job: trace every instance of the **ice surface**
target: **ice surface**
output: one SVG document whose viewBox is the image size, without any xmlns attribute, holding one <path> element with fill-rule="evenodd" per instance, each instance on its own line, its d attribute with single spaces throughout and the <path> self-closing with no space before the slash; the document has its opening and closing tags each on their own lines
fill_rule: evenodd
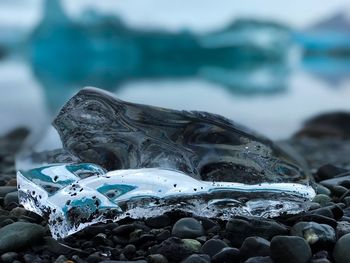
<svg viewBox="0 0 350 263">
<path fill-rule="evenodd" d="M 124 102 L 107 93 L 97 89 L 85 88 L 69 100 L 52 124 L 57 131 L 63 148 L 30 153 L 25 160 L 36 164 L 30 169 L 21 169 L 18 173 L 19 200 L 25 208 L 40 214 L 48 219 L 52 234 L 55 238 L 64 237 L 94 223 L 120 219 L 127 216 L 136 217 L 149 217 L 175 209 L 187 211 L 199 216 L 218 217 L 226 219 L 238 214 L 272 217 L 285 213 L 298 213 L 308 208 L 308 202 L 315 194 L 309 175 L 297 161 L 269 140 L 250 131 L 220 116 L 203 112 L 192 112 L 178 111 Z"/>
</svg>

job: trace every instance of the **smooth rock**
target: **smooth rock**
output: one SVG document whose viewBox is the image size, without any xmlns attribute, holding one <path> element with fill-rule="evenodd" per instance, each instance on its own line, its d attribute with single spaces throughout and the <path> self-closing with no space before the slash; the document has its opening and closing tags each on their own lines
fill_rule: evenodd
<svg viewBox="0 0 350 263">
<path fill-rule="evenodd" d="M 158 229 L 158 228 L 162 228 L 168 226 L 170 224 L 170 220 L 169 216 L 168 216 L 164 214 L 156 217 L 148 218 L 145 221 L 146 225 L 150 227 Z"/>
<path fill-rule="evenodd" d="M 331 209 L 328 207 L 321 207 L 321 208 L 314 210 L 311 212 L 309 213 L 314 214 L 321 215 L 326 217 L 334 219 L 334 216 Z"/>
<path fill-rule="evenodd" d="M 330 189 L 337 185 L 341 185 L 344 181 L 346 181 L 350 180 L 350 171 L 349 174 L 340 177 L 336 177 L 331 179 L 329 179 L 318 182 L 322 185 Z"/>
<path fill-rule="evenodd" d="M 215 254 L 212 258 L 212 263 L 236 263 L 240 262 L 239 250 L 236 248 L 229 247 L 225 247 L 219 252 Z"/>
<path fill-rule="evenodd" d="M 229 246 L 223 241 L 219 239 L 210 239 L 204 243 L 201 249 L 201 251 L 203 254 L 207 254 L 211 257 L 212 257 L 221 251 L 224 248 Z"/>
<path fill-rule="evenodd" d="M 263 256 L 257 256 L 259 257 L 254 257 L 250 258 L 243 262 L 246 263 L 273 263 L 273 262 L 269 256 L 261 257 Z M 274 263 L 278 263 L 280 262 L 276 262 Z"/>
<path fill-rule="evenodd" d="M 48 237 L 44 237 L 45 245 L 45 249 L 48 251 L 57 255 L 62 255 L 71 256 L 75 255 L 82 256 L 88 256 L 87 252 L 81 249 L 71 247 L 65 244 L 63 244 L 59 242 L 51 237 L 47 236 Z M 91 244 L 92 245 L 93 245 L 92 241 Z"/>
<path fill-rule="evenodd" d="M 198 241 L 194 239 L 182 239 L 183 242 L 186 248 L 187 248 L 194 252 L 199 252 L 201 248 L 201 243 Z"/>
<path fill-rule="evenodd" d="M 11 192 L 7 194 L 6 195 L 4 198 L 4 204 L 5 206 L 8 205 L 13 202 L 18 204 L 19 203 L 18 196 L 18 192 L 16 191 L 12 192 Z"/>
<path fill-rule="evenodd" d="M 322 194 L 317 194 L 312 201 L 313 202 L 319 203 L 322 207 L 327 205 L 332 200 L 328 195 Z"/>
<path fill-rule="evenodd" d="M 152 254 L 148 256 L 147 259 L 149 263 L 168 263 L 168 261 L 166 257 L 160 254 Z"/>
<path fill-rule="evenodd" d="M 337 241 L 333 251 L 333 257 L 336 263 L 349 263 L 350 261 L 350 234 L 346 234 L 343 236 Z"/>
<path fill-rule="evenodd" d="M 1 255 L 1 262 L 6 263 L 11 263 L 18 258 L 18 254 L 15 252 L 8 252 Z"/>
<path fill-rule="evenodd" d="M 323 248 L 327 248 L 332 247 L 336 240 L 335 232 L 333 228 L 331 226 L 324 224 L 320 224 L 313 222 L 300 222 L 296 224 L 291 228 L 291 235 L 296 236 L 302 237 L 303 238 L 307 241 L 309 245 L 313 247 L 317 247 L 318 249 Z"/>
<path fill-rule="evenodd" d="M 260 256 L 270 256 L 270 242 L 267 240 L 263 238 L 259 237 L 249 237 L 244 240 L 244 241 L 240 249 L 240 256 L 241 260 L 247 260 L 248 258 Z"/>
<path fill-rule="evenodd" d="M 310 262 L 312 263 L 330 263 L 332 262 L 327 259 L 323 258 L 324 259 L 315 259 Z"/>
<path fill-rule="evenodd" d="M 317 170 L 316 174 L 321 180 L 325 180 L 333 178 L 343 173 L 347 172 L 347 170 L 333 165 L 331 164 L 326 164 L 322 166 Z"/>
<path fill-rule="evenodd" d="M 337 221 L 331 218 L 321 215 L 316 214 L 312 214 L 313 211 L 311 211 L 311 213 L 294 216 L 287 219 L 287 222 L 296 222 L 300 221 L 311 222 L 315 222 L 321 224 L 325 224 L 329 225 L 334 228 L 336 227 L 337 223 Z"/>
<path fill-rule="evenodd" d="M 68 259 L 63 255 L 61 255 L 58 257 L 57 258 L 54 262 L 55 263 L 65 263 Z"/>
<path fill-rule="evenodd" d="M 15 222 L 14 224 L 7 225 L 0 229 L 0 253 L 11 251 L 15 251 L 23 248 L 29 246 L 42 238 L 46 234 L 46 229 L 40 225 L 24 222 Z"/>
<path fill-rule="evenodd" d="M 350 233 L 350 222 L 344 221 L 339 221 L 338 223 L 337 221 L 336 234 L 336 238 L 338 239 L 345 235 Z"/>
<path fill-rule="evenodd" d="M 188 218 L 183 218 L 177 221 L 174 225 L 172 229 L 172 235 L 181 238 L 195 238 L 201 236 L 205 233 L 203 227 L 199 221 L 193 218 L 187 217 Z"/>
<path fill-rule="evenodd" d="M 205 254 L 194 254 L 181 261 L 181 263 L 210 263 L 211 261 L 209 256 Z"/>
<path fill-rule="evenodd" d="M 99 261 L 99 263 L 147 263 L 147 261 L 145 260 L 137 260 L 133 261 L 125 260 L 126 261 L 122 260 L 102 260 L 104 261 Z"/>
<path fill-rule="evenodd" d="M 121 235 L 121 236 L 125 235 L 129 235 L 128 234 L 135 230 L 135 226 L 132 224 L 123 224 L 125 225 L 121 225 L 116 227 L 112 230 L 113 234 L 117 235 Z"/>
<path fill-rule="evenodd" d="M 342 186 L 338 185 L 337 185 L 332 188 L 332 192 L 334 196 L 339 197 L 345 194 L 348 190 L 348 189 Z"/>
<path fill-rule="evenodd" d="M 293 263 L 306 263 L 310 260 L 312 255 L 311 250 L 307 242 L 303 238 L 295 236 L 276 236 L 272 238 L 270 246 L 271 256 L 274 262 Z"/>
<path fill-rule="evenodd" d="M 317 184 L 316 188 L 317 190 L 317 194 L 323 194 L 329 196 L 331 193 L 331 191 L 326 187 L 320 184 Z"/>
<path fill-rule="evenodd" d="M 150 252 L 153 254 L 161 254 L 165 256 L 169 261 L 174 262 L 179 262 L 194 253 L 191 250 L 187 248 L 183 241 L 179 238 L 175 237 L 170 237 L 161 243 L 150 248 Z"/>
<path fill-rule="evenodd" d="M 231 242 L 233 246 L 238 246 L 240 247 L 243 242 L 247 237 L 254 236 L 258 236 L 269 240 L 273 237 L 277 235 L 285 235 L 289 232 L 287 227 L 282 224 L 276 222 L 276 221 L 269 219 L 250 217 L 238 217 L 228 221 L 226 225 L 226 229 L 225 236 Z"/>
<path fill-rule="evenodd" d="M 17 191 L 17 187 L 15 186 L 1 186 L 0 189 L 0 197 L 5 197 L 8 193 Z"/>
</svg>

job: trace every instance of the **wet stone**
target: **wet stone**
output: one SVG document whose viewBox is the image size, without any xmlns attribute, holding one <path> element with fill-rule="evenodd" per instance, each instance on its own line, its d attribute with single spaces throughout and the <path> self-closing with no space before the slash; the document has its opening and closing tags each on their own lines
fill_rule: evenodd
<svg viewBox="0 0 350 263">
<path fill-rule="evenodd" d="M 240 262 L 239 250 L 235 248 L 230 247 L 226 247 L 222 249 L 212 257 L 212 263 L 231 263 Z"/>
<path fill-rule="evenodd" d="M 315 247 L 319 248 L 317 249 L 323 248 L 327 248 L 332 247 L 336 240 L 336 237 L 334 229 L 330 226 L 325 224 L 320 224 L 313 222 L 300 222 L 296 224 L 291 228 L 291 235 L 298 236 L 303 238 L 308 242 L 310 246 Z"/>
<path fill-rule="evenodd" d="M 201 247 L 201 243 L 198 241 L 194 239 L 182 239 L 183 242 L 186 248 L 187 248 L 194 252 L 199 252 Z"/>
<path fill-rule="evenodd" d="M 339 221 L 338 223 L 337 221 L 336 234 L 336 238 L 338 239 L 343 236 L 350 233 L 350 222 L 344 221 Z"/>
<path fill-rule="evenodd" d="M 311 250 L 308 244 L 304 239 L 300 237 L 286 236 L 275 236 L 271 241 L 271 246 L 270 244 L 271 252 L 271 257 L 274 262 L 295 263 L 308 263 L 310 260 L 312 255 Z"/>
<path fill-rule="evenodd" d="M 1 261 L 4 263 L 11 263 L 18 258 L 18 254 L 15 252 L 8 252 L 1 255 Z"/>
<path fill-rule="evenodd" d="M 134 232 L 135 226 L 132 224 L 124 224 L 126 225 L 122 225 L 118 226 L 112 230 L 113 234 L 118 235 L 127 235 L 131 233 L 133 230 Z"/>
<path fill-rule="evenodd" d="M 349 250 L 350 244 L 350 234 L 346 234 L 339 239 L 336 244 L 333 251 L 333 257 L 336 263 L 346 263 L 350 262 L 350 248 Z"/>
<path fill-rule="evenodd" d="M 331 191 L 326 187 L 320 184 L 317 184 L 316 188 L 317 190 L 317 194 L 321 194 L 328 195 L 328 197 L 331 193 Z"/>
<path fill-rule="evenodd" d="M 174 237 L 170 237 L 158 245 L 151 247 L 150 252 L 150 253 L 155 254 L 161 254 L 165 256 L 170 262 L 179 262 L 189 256 L 193 253 L 190 249 L 188 249 L 184 243 L 180 238 Z"/>
<path fill-rule="evenodd" d="M 18 204 L 19 202 L 18 197 L 18 193 L 16 190 L 15 192 L 11 192 L 7 194 L 6 195 L 4 198 L 4 205 L 6 206 L 12 203 L 13 202 Z"/>
<path fill-rule="evenodd" d="M 201 251 L 203 254 L 207 254 L 211 257 L 212 257 L 218 253 L 224 248 L 228 247 L 228 245 L 223 241 L 219 239 L 210 239 L 204 243 L 201 249 Z"/>
<path fill-rule="evenodd" d="M 0 197 L 4 197 L 9 193 L 17 191 L 17 187 L 15 186 L 1 186 L 0 189 Z"/>
<path fill-rule="evenodd" d="M 15 251 L 29 246 L 34 243 L 38 240 L 42 239 L 46 232 L 45 228 L 39 225 L 30 223 L 22 222 L 16 222 L 5 226 L 0 229 L 0 253 L 11 251 Z"/>
<path fill-rule="evenodd" d="M 57 258 L 54 262 L 55 263 L 65 263 L 68 259 L 63 255 L 61 255 L 58 257 Z"/>
<path fill-rule="evenodd" d="M 288 233 L 288 228 L 282 224 L 275 221 L 261 218 L 258 219 L 253 217 L 242 217 L 233 219 L 227 222 L 226 227 L 225 237 L 235 246 L 240 246 L 247 237 L 254 236 L 258 236 L 270 240 L 277 235 L 284 235 Z"/>
<path fill-rule="evenodd" d="M 168 262 L 167 258 L 160 254 L 152 254 L 148 256 L 147 259 L 149 263 L 168 263 Z"/>
<path fill-rule="evenodd" d="M 193 218 L 182 218 L 175 223 L 172 229 L 172 235 L 175 236 L 182 238 L 195 238 L 203 235 L 204 231 L 203 227 L 200 222 Z"/>
<path fill-rule="evenodd" d="M 83 243 L 81 249 L 77 248 L 71 247 L 65 244 L 63 244 L 57 241 L 51 237 L 44 237 L 44 241 L 45 249 L 56 255 L 62 255 L 71 256 L 75 255 L 82 256 L 86 256 L 88 255 L 86 251 L 83 250 Z M 93 244 L 91 241 L 91 246 L 93 246 Z"/>
<path fill-rule="evenodd" d="M 249 237 L 244 240 L 244 241 L 239 251 L 240 256 L 241 260 L 246 260 L 251 257 L 262 256 L 270 256 L 270 242 L 267 240 L 263 238 L 259 237 Z"/>
<path fill-rule="evenodd" d="M 325 180 L 318 182 L 322 185 L 330 189 L 338 185 L 340 185 L 346 181 L 349 181 L 350 179 L 350 173 L 347 174 L 347 175 L 330 179 Z"/>
<path fill-rule="evenodd" d="M 319 215 L 326 217 L 331 218 L 333 219 L 334 217 L 333 213 L 331 209 L 332 208 L 326 207 L 321 207 L 323 208 L 316 209 L 312 211 L 310 211 L 310 214 L 314 214 Z"/>
<path fill-rule="evenodd" d="M 5 227 L 3 226 L 9 225 L 15 222 L 14 221 L 14 220 L 10 218 L 9 218 L 2 220 L 0 223 L 0 228 Z"/>
<path fill-rule="evenodd" d="M 318 194 L 313 198 L 312 202 L 314 202 L 318 203 L 322 206 L 326 206 L 330 201 L 331 203 L 331 199 L 328 195 L 322 194 Z"/>
<path fill-rule="evenodd" d="M 339 197 L 340 197 L 345 194 L 348 190 L 348 189 L 342 186 L 338 185 L 336 187 L 335 185 L 332 189 L 332 192 L 334 196 Z"/>
<path fill-rule="evenodd" d="M 243 262 L 246 263 L 273 263 L 273 262 L 270 257 L 266 256 L 265 257 L 261 256 L 257 256 L 259 257 L 254 257 L 250 258 Z"/>
<path fill-rule="evenodd" d="M 210 263 L 211 261 L 209 256 L 205 254 L 194 254 L 181 261 L 181 263 Z"/>
<path fill-rule="evenodd" d="M 333 165 L 331 164 L 327 164 L 322 166 L 317 170 L 317 175 L 319 179 L 323 180 L 330 179 L 336 177 L 341 174 L 347 172 L 347 170 Z"/>
<path fill-rule="evenodd" d="M 156 217 L 147 218 L 145 221 L 145 222 L 149 227 L 156 228 L 162 228 L 168 226 L 170 224 L 170 220 L 169 216 L 168 216 L 164 214 Z"/>
<path fill-rule="evenodd" d="M 312 260 L 312 263 L 331 263 L 331 261 L 327 259 L 323 258 L 324 259 L 318 259 Z"/>
<path fill-rule="evenodd" d="M 99 263 L 147 263 L 147 261 L 145 260 L 124 260 L 126 261 L 122 260 L 102 260 L 104 261 L 99 261 Z"/>
</svg>

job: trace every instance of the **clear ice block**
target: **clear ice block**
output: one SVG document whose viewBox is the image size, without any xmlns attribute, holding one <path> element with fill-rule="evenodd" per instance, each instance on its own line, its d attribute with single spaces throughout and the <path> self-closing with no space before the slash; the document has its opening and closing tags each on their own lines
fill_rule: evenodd
<svg viewBox="0 0 350 263">
<path fill-rule="evenodd" d="M 45 142 L 29 154 L 22 156 L 17 177 L 20 203 L 27 209 L 35 212 L 47 218 L 52 234 L 56 238 L 63 238 L 95 223 L 116 220 L 129 216 L 136 218 L 153 216 L 176 209 L 187 211 L 199 216 L 216 217 L 227 219 L 235 215 L 250 215 L 272 217 L 285 213 L 295 214 L 308 209 L 308 203 L 315 195 L 311 179 L 306 170 L 292 157 L 269 140 L 250 131 L 220 116 L 203 112 L 178 111 L 130 103 L 119 100 L 109 93 L 94 88 L 87 88 L 82 90 L 66 103 L 52 124 L 60 136 L 55 147 L 45 151 Z"/>
</svg>

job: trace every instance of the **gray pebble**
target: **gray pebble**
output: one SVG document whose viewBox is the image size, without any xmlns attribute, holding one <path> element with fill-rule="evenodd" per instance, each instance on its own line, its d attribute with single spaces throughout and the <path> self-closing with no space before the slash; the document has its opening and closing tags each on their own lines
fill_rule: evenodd
<svg viewBox="0 0 350 263">
<path fill-rule="evenodd" d="M 5 197 L 4 198 L 4 204 L 5 206 L 8 205 L 13 202 L 18 204 L 19 203 L 18 196 L 18 191 L 14 191 L 14 192 L 7 193 Z"/>
<path fill-rule="evenodd" d="M 336 263 L 349 263 L 350 261 L 350 234 L 347 234 L 343 236 L 336 242 L 333 253 L 333 257 Z"/>
<path fill-rule="evenodd" d="M 15 186 L 1 186 L 0 189 L 0 197 L 5 197 L 6 195 L 7 194 L 11 192 L 17 191 L 17 187 Z"/>
<path fill-rule="evenodd" d="M 203 227 L 199 221 L 193 218 L 187 217 L 189 218 L 183 218 L 177 221 L 174 225 L 172 229 L 172 235 L 181 238 L 195 238 L 203 235 L 204 231 Z"/>
<path fill-rule="evenodd" d="M 293 263 L 306 263 L 310 261 L 312 255 L 311 250 L 307 242 L 303 238 L 295 236 L 275 236 L 271 241 L 270 249 L 271 253 L 271 257 L 274 262 Z"/>
<path fill-rule="evenodd" d="M 228 247 L 228 245 L 223 241 L 219 239 L 210 239 L 204 243 L 201 249 L 201 251 L 203 254 L 207 254 L 211 257 L 220 252 L 223 248 Z"/>
<path fill-rule="evenodd" d="M 45 228 L 40 225 L 31 223 L 23 222 L 15 222 L 0 229 L 0 253 L 11 251 L 15 251 L 33 244 L 44 236 L 46 232 Z"/>
<path fill-rule="evenodd" d="M 319 203 L 322 207 L 327 205 L 330 201 L 331 203 L 331 199 L 328 195 L 322 194 L 317 194 L 312 201 L 313 202 Z"/>
<path fill-rule="evenodd" d="M 152 254 L 148 256 L 147 259 L 149 263 L 168 263 L 168 261 L 166 257 L 160 254 Z"/>
<path fill-rule="evenodd" d="M 1 261 L 4 263 L 10 263 L 17 259 L 18 255 L 16 252 L 8 252 L 1 255 Z"/>
<path fill-rule="evenodd" d="M 209 256 L 205 254 L 194 254 L 181 261 L 181 263 L 210 263 L 211 261 Z"/>
<path fill-rule="evenodd" d="M 242 260 L 245 260 L 251 257 L 262 256 L 269 256 L 270 254 L 270 242 L 267 240 L 263 238 L 259 237 L 249 237 L 247 238 L 246 238 L 242 245 L 240 249 L 240 256 Z"/>
<path fill-rule="evenodd" d="M 344 221 L 339 221 L 338 223 L 337 221 L 336 234 L 337 239 L 338 239 L 347 234 L 350 233 L 350 222 Z"/>
<path fill-rule="evenodd" d="M 298 236 L 304 238 L 310 245 L 319 244 L 325 244 L 329 243 L 334 244 L 336 240 L 335 232 L 333 228 L 331 226 L 324 224 L 320 224 L 313 222 L 297 222 L 291 229 L 291 235 L 296 236 Z"/>
</svg>

